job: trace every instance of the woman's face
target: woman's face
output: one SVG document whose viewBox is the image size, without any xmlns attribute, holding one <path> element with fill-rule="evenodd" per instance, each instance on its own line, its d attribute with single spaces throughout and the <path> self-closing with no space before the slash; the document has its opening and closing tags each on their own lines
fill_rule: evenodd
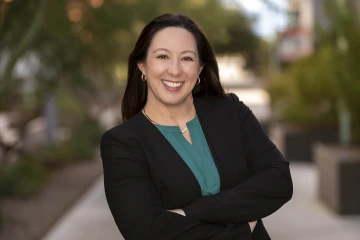
<svg viewBox="0 0 360 240">
<path fill-rule="evenodd" d="M 168 106 L 172 106 L 179 105 L 188 101 L 188 100 L 192 101 L 192 91 L 196 83 L 202 68 L 200 65 L 196 41 L 192 33 L 182 28 L 172 27 L 167 27 L 157 32 L 154 36 L 148 50 L 146 61 L 143 63 L 138 63 L 138 66 L 142 73 L 146 76 L 148 88 L 148 97 L 147 101 L 155 104 L 159 103 Z"/>
</svg>

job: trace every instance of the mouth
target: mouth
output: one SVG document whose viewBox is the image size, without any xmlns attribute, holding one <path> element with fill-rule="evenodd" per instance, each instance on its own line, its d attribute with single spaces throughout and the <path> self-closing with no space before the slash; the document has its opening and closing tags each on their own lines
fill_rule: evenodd
<svg viewBox="0 0 360 240">
<path fill-rule="evenodd" d="M 174 91 L 175 90 L 179 90 L 184 83 L 185 82 L 176 82 L 164 80 L 161 80 L 167 89 L 170 90 Z"/>
</svg>

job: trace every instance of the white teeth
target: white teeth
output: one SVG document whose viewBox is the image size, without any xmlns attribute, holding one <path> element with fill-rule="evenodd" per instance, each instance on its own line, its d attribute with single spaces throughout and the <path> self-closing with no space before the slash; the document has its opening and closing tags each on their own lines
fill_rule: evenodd
<svg viewBox="0 0 360 240">
<path fill-rule="evenodd" d="M 167 81 L 163 81 L 164 84 L 170 87 L 177 88 L 175 87 L 179 87 L 184 83 L 176 83 Z"/>
</svg>

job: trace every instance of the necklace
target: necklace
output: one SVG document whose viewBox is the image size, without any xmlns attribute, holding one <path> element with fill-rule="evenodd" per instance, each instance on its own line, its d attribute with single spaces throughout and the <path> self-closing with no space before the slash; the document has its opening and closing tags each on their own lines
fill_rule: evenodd
<svg viewBox="0 0 360 240">
<path fill-rule="evenodd" d="M 144 108 L 143 107 L 142 111 L 145 116 L 151 123 L 159 125 L 161 125 L 151 119 L 146 113 Z M 183 135 L 188 129 L 187 127 L 182 130 L 180 130 Z"/>
</svg>

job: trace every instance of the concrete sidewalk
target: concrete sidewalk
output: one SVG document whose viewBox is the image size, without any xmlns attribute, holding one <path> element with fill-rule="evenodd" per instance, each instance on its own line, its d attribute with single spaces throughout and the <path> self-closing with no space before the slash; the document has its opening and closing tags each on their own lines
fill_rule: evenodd
<svg viewBox="0 0 360 240">
<path fill-rule="evenodd" d="M 113 219 L 105 198 L 104 191 L 103 177 L 101 177 L 85 195 L 74 205 L 72 209 L 60 219 L 43 239 L 44 240 L 116 240 L 123 240 L 123 239 Z"/>
<path fill-rule="evenodd" d="M 292 200 L 272 215 L 264 219 L 264 223 L 272 239 L 277 240 L 337 240 L 341 239 L 348 240 L 360 240 L 360 216 L 338 216 L 334 214 L 317 200 L 316 191 L 316 183 L 317 177 L 315 168 L 311 164 L 305 163 L 291 163 L 291 169 L 294 185 L 294 194 Z M 43 240 L 97 240 L 101 239 L 110 240 L 123 240 L 113 220 L 105 199 L 103 185 L 103 180 L 101 177 L 94 185 L 77 203 L 53 228 Z"/>
<path fill-rule="evenodd" d="M 313 165 L 309 163 L 291 163 L 291 170 L 294 187 L 294 195 L 290 202 L 286 204 L 278 211 L 264 219 L 264 223 L 272 239 L 279 240 L 337 240 L 360 240 L 360 215 L 350 216 L 341 216 L 334 213 L 319 201 L 317 195 L 317 172 Z"/>
</svg>

